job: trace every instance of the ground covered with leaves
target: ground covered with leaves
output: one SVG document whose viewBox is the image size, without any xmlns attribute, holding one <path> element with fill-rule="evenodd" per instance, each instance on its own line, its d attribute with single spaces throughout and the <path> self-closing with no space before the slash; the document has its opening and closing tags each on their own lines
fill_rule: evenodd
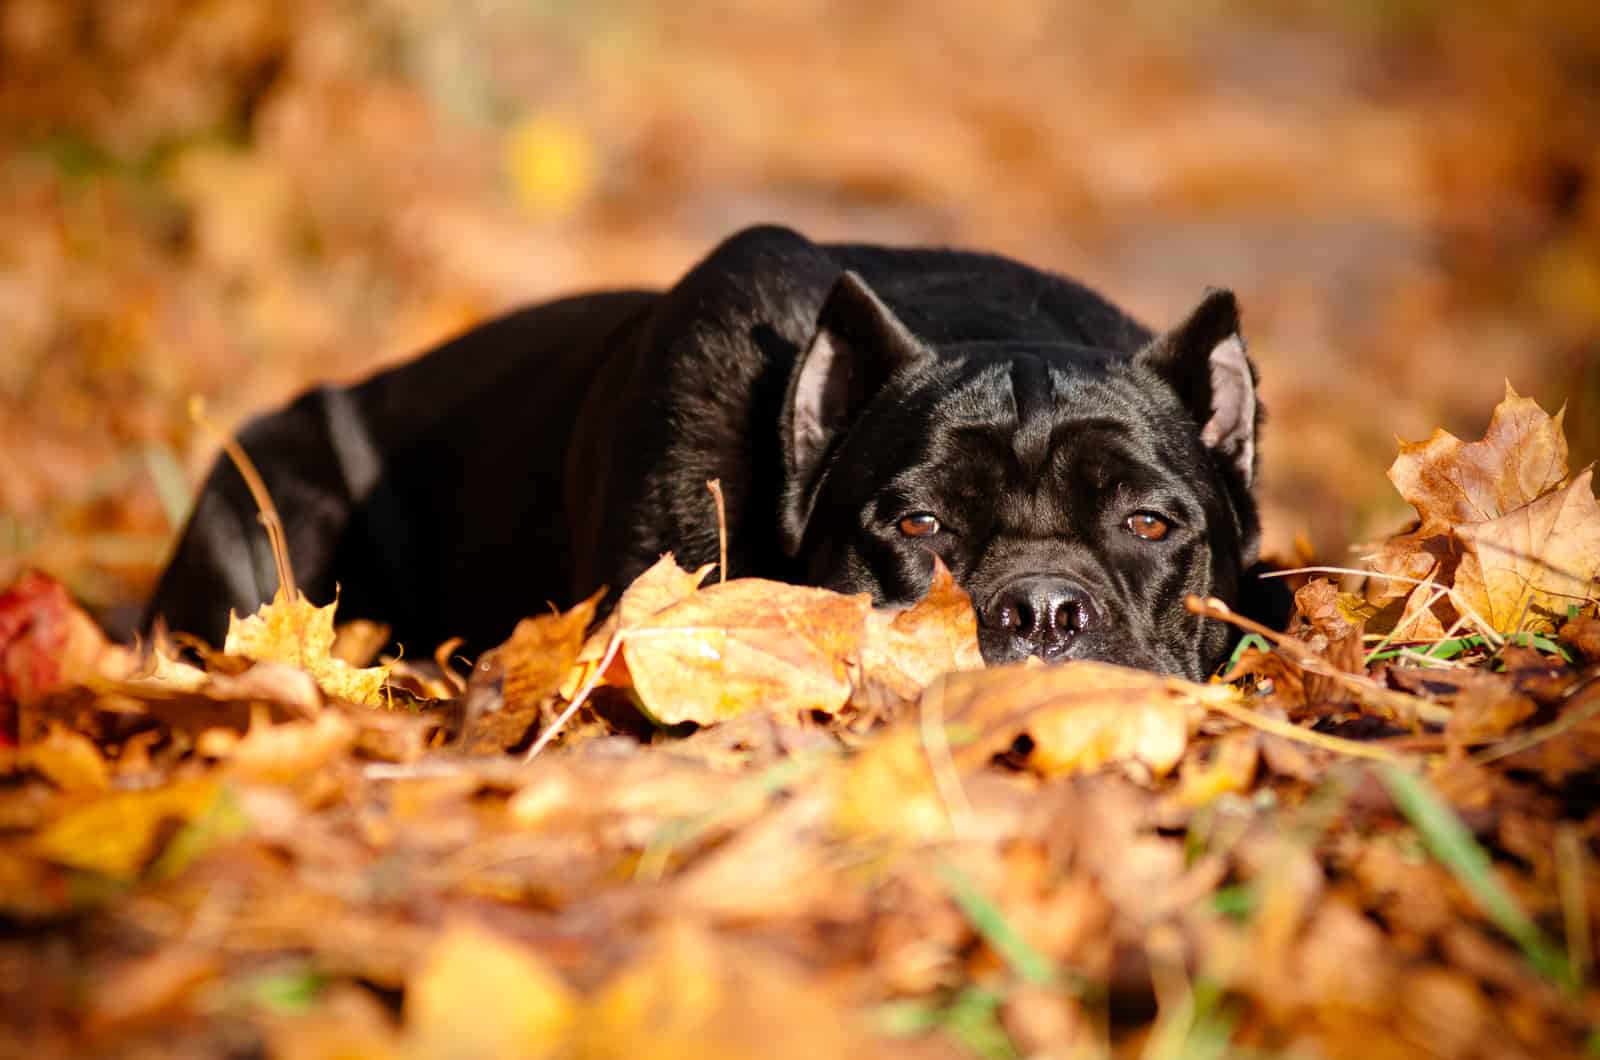
<svg viewBox="0 0 1600 1060">
<path fill-rule="evenodd" d="M 1289 634 L 1254 627 L 1213 600 L 1187 606 L 1251 629 L 1225 676 L 1204 685 L 1094 662 L 982 668 L 971 604 L 941 568 L 925 600 L 905 610 L 874 610 L 867 598 L 682 569 L 667 555 L 596 625 L 596 601 L 526 619 L 503 645 L 466 665 L 442 645 L 433 661 L 373 657 L 385 634 L 290 593 L 233 623 L 220 650 L 173 633 L 141 651 L 111 643 L 55 579 L 29 573 L 0 594 L 0 1047 L 5 1055 L 549 1056 L 1540 1057 L 1595 1055 L 1600 1004 L 1593 959 L 1600 908 L 1600 650 L 1600 516 L 1587 469 L 1571 475 L 1560 421 L 1509 390 L 1480 442 L 1444 435 L 1404 446 L 1389 475 L 1419 519 L 1381 547 L 1354 592 L 1303 571 Z"/>
<path fill-rule="evenodd" d="M 429 0 L 3 0 L 0 20 L 0 1056 L 375 1056 L 1530 1057 L 1596 1055 L 1600 742 L 1594 488 L 1582 461 L 1600 442 L 1600 24 L 1589 0 L 1487 5 L 1260 0 L 1102 5 L 1036 1 L 494 4 Z M 943 582 L 915 609 L 882 614 L 859 600 L 657 566 L 594 631 L 592 604 L 532 618 L 482 660 L 414 644 L 403 660 L 376 657 L 383 633 L 288 595 L 208 647 L 174 636 L 135 651 L 126 636 L 218 443 L 186 413 L 197 394 L 225 431 L 320 379 L 351 379 L 518 303 L 587 287 L 667 283 L 735 227 L 776 219 L 818 238 L 980 246 L 1085 279 L 1153 325 L 1177 319 L 1209 284 L 1236 289 L 1269 412 L 1261 489 L 1269 550 L 1304 565 L 1291 632 L 1248 630 L 1224 680 L 1198 685 L 1095 666 L 978 671 L 969 604 Z M 1513 394 L 1483 427 L 1506 375 L 1566 421 Z"/>
</svg>

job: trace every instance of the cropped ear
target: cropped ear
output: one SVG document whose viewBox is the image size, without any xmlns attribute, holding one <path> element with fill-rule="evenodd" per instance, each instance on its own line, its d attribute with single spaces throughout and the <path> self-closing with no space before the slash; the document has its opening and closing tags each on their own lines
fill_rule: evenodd
<svg viewBox="0 0 1600 1060">
<path fill-rule="evenodd" d="M 1256 435 L 1261 413 L 1256 394 L 1256 376 L 1240 333 L 1237 302 L 1231 291 L 1212 289 L 1183 323 L 1153 340 L 1135 356 L 1135 363 L 1148 368 L 1169 383 L 1201 426 L 1201 442 L 1237 474 L 1246 488 L 1253 482 L 1257 463 Z"/>
<path fill-rule="evenodd" d="M 814 334 L 793 368 L 780 422 L 785 479 L 780 520 L 782 543 L 790 556 L 798 553 L 816 497 L 826 456 L 893 373 L 901 366 L 932 355 L 928 349 L 913 335 L 858 274 L 848 270 L 839 276 L 821 308 Z"/>
</svg>

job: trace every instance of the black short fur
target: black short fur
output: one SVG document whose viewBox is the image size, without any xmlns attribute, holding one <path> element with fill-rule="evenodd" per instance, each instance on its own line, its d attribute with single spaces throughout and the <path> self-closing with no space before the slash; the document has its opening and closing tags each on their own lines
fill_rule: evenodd
<svg viewBox="0 0 1600 1060">
<path fill-rule="evenodd" d="M 906 604 L 923 593 L 936 551 L 979 608 L 986 658 L 1096 657 L 1198 677 L 1225 653 L 1229 631 L 1183 611 L 1185 593 L 1235 598 L 1260 536 L 1251 491 L 1259 410 L 1230 295 L 1215 292 L 1183 326 L 1158 338 L 1086 287 L 1000 257 L 959 251 L 816 244 L 787 229 L 764 227 L 737 233 L 668 291 L 595 293 L 523 310 L 478 328 L 420 358 L 349 388 L 319 388 L 241 432 L 283 517 L 299 584 L 318 603 L 341 591 L 341 616 L 385 620 L 414 655 L 455 634 L 476 651 L 501 640 L 521 616 L 572 603 L 602 584 L 620 588 L 667 550 L 688 567 L 716 560 L 719 534 L 706 480 L 720 479 L 727 503 L 730 573 L 805 582 Z M 238 473 L 218 461 L 147 614 L 218 641 L 230 610 L 253 610 L 277 586 L 266 538 Z M 1160 541 L 1138 537 L 1127 524 L 1136 513 L 1157 513 L 1169 530 Z M 919 512 L 937 517 L 937 533 L 908 536 L 900 521 Z M 1057 625 L 1023 629 L 1031 601 Z"/>
</svg>

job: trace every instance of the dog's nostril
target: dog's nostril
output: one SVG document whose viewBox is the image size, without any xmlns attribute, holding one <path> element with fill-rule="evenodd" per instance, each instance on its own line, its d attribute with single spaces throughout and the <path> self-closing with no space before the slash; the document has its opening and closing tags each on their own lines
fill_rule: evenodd
<svg viewBox="0 0 1600 1060">
<path fill-rule="evenodd" d="M 1071 633 L 1081 633 L 1091 625 L 1094 613 L 1091 605 L 1081 600 L 1070 600 L 1060 603 L 1055 612 L 1055 628 L 1058 632 Z"/>
<path fill-rule="evenodd" d="M 1017 630 L 1023 627 L 1023 619 L 1018 607 L 1009 603 L 1005 603 L 999 609 L 996 616 L 996 624 L 1003 630 Z"/>
</svg>

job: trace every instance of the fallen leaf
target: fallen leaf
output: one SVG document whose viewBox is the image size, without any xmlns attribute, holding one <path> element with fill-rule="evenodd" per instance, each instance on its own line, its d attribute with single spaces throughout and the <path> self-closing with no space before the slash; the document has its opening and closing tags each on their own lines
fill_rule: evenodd
<svg viewBox="0 0 1600 1060">
<path fill-rule="evenodd" d="M 1562 428 L 1564 409 L 1551 418 L 1530 398 L 1520 397 L 1507 381 L 1505 397 L 1495 409 L 1482 441 L 1467 443 L 1440 429 L 1424 442 L 1402 442 L 1400 454 L 1389 470 L 1389 477 L 1405 500 L 1414 506 L 1422 520 L 1419 534 L 1454 531 L 1460 525 L 1492 521 L 1530 503 L 1561 484 L 1567 473 L 1567 445 Z"/>
<path fill-rule="evenodd" d="M 687 721 L 708 724 L 755 710 L 790 716 L 815 711 L 832 714 L 847 702 L 852 686 L 850 670 L 860 651 L 871 601 L 866 595 L 846 596 L 825 590 L 755 579 L 738 579 L 698 591 L 623 633 L 623 653 L 634 690 L 644 710 L 657 722 L 669 725 Z"/>
<path fill-rule="evenodd" d="M 1369 579 L 1363 594 L 1369 602 L 1380 607 L 1412 593 L 1419 582 L 1428 581 L 1449 584 L 1460 558 L 1461 546 L 1455 537 L 1447 532 L 1435 533 L 1412 532 L 1396 536 L 1383 543 L 1376 551 L 1363 557 L 1367 567 L 1379 576 Z"/>
<path fill-rule="evenodd" d="M 58 864 L 90 871 L 120 882 L 132 882 L 162 851 L 161 846 L 173 836 L 170 823 L 189 824 L 204 816 L 222 796 L 223 787 L 214 779 L 201 777 L 146 791 L 110 793 L 67 813 L 33 838 L 32 851 Z"/>
<path fill-rule="evenodd" d="M 424 955 L 420 965 L 407 981 L 404 1009 L 405 1034 L 412 1055 L 423 1057 L 486 1058 L 519 1057 L 533 1059 L 560 1055 L 577 1018 L 577 1000 L 571 989 L 529 950 L 474 923 L 465 921 L 448 925 Z"/>
<path fill-rule="evenodd" d="M 357 619 L 351 621 L 338 623 L 335 629 L 335 640 L 329 652 L 333 657 L 351 666 L 363 667 L 374 661 L 390 639 L 391 630 L 388 625 L 365 619 Z"/>
<path fill-rule="evenodd" d="M 946 672 L 981 669 L 984 665 L 978 643 L 976 614 L 966 593 L 959 587 L 945 565 L 937 557 L 930 587 L 923 599 L 905 609 L 873 609 L 868 615 L 866 635 L 862 650 L 862 668 L 865 682 L 876 684 L 898 700 L 913 700 L 931 680 Z"/>
<path fill-rule="evenodd" d="M 1570 646 L 1587 662 L 1600 661 L 1600 619 L 1592 615 L 1581 615 L 1561 625 L 1558 634 L 1561 641 Z"/>
<path fill-rule="evenodd" d="M 1394 620 L 1397 637 L 1439 638 L 1458 615 L 1502 633 L 1553 631 L 1571 606 L 1588 600 L 1600 563 L 1600 507 L 1593 496 L 1590 469 L 1567 481 L 1567 445 L 1562 432 L 1563 412 L 1550 418 L 1530 399 L 1521 397 L 1508 385 L 1482 441 L 1467 444 L 1441 430 L 1421 443 L 1403 443 L 1389 477 L 1419 515 L 1420 527 L 1386 542 L 1367 562 L 1378 577 L 1370 581 L 1366 597 L 1380 607 L 1400 595 L 1408 596 L 1407 606 Z M 1396 575 L 1452 588 L 1453 595 L 1433 607 L 1431 620 L 1423 609 L 1429 585 L 1413 587 Z"/>
<path fill-rule="evenodd" d="M 1471 550 L 1462 558 L 1454 583 L 1464 602 L 1499 632 L 1552 631 L 1564 620 L 1569 606 L 1586 603 L 1600 565 L 1600 508 L 1591 489 L 1591 470 L 1584 470 L 1567 485 L 1497 519 L 1460 530 Z"/>
<path fill-rule="evenodd" d="M 612 642 L 619 634 L 640 624 L 655 614 L 694 593 L 713 567 L 710 563 L 692 572 L 682 570 L 671 553 L 666 553 L 627 587 L 609 616 L 588 636 L 559 691 L 563 698 L 572 699 L 577 689 L 587 681 L 610 649 Z M 603 676 L 607 682 L 625 687 L 629 684 L 625 663 L 618 654 L 610 665 L 610 672 Z"/>
<path fill-rule="evenodd" d="M 535 706 L 557 692 L 563 679 L 576 661 L 602 595 L 603 589 L 564 613 L 547 614 L 526 618 L 519 622 L 509 639 L 498 649 L 500 663 L 504 669 L 503 696 L 506 709 Z"/>
<path fill-rule="evenodd" d="M 657 1060 L 737 1060 L 757 1056 L 773 1060 L 869 1057 L 883 1055 L 882 1046 L 853 1030 L 842 1000 L 779 962 L 718 941 L 705 931 L 680 921 L 659 930 L 646 953 L 606 984 L 585 1010 L 579 1055 L 597 1060 L 626 1060 L 645 1055 Z"/>
<path fill-rule="evenodd" d="M 110 789 L 109 771 L 105 759 L 91 739 L 52 722 L 46 736 L 25 746 L 18 756 L 19 763 L 30 767 L 42 774 L 64 791 L 103 793 Z"/>
<path fill-rule="evenodd" d="M 983 731 L 973 748 L 976 753 L 993 754 L 1010 748 L 1024 734 L 1031 742 L 1028 765 L 1047 776 L 1089 771 L 1110 763 L 1140 762 L 1162 776 L 1181 760 L 1190 733 L 1209 702 L 1236 702 L 1239 694 L 1229 686 L 1201 684 L 1103 662 L 1075 661 L 1047 667 L 1013 665 L 976 672 L 950 675 L 930 686 L 923 696 L 939 695 L 947 720 L 980 726 Z"/>
<path fill-rule="evenodd" d="M 255 614 L 241 618 L 231 613 L 223 652 L 259 661 L 280 662 L 306 670 L 313 675 L 324 692 L 331 697 L 371 706 L 385 705 L 382 692 L 389 672 L 386 666 L 358 670 L 331 655 L 335 641 L 334 618 L 337 602 L 317 608 L 301 595 L 291 602 L 280 588 L 271 603 L 264 604 Z"/>
<path fill-rule="evenodd" d="M 90 995 L 91 1002 L 84 1015 L 84 1032 L 93 1038 L 125 1033 L 135 1028 L 165 1019 L 177 1020 L 196 991 L 220 974 L 221 965 L 215 956 L 184 945 L 171 945 L 141 958 L 121 964 L 103 978 Z"/>
<path fill-rule="evenodd" d="M 1179 805 L 1191 808 L 1208 804 L 1223 794 L 1243 792 L 1248 790 L 1255 777 L 1260 751 L 1259 737 L 1254 731 L 1240 730 L 1228 734 L 1216 742 L 1210 760 L 1204 763 L 1185 764 L 1176 798 Z"/>
<path fill-rule="evenodd" d="M 507 750 L 521 743 L 537 720 L 543 701 L 558 694 L 574 673 L 574 667 L 585 644 L 585 635 L 603 593 L 602 589 L 567 612 L 531 616 L 520 621 L 507 641 L 480 657 L 469 680 L 459 743 L 466 752 Z"/>
<path fill-rule="evenodd" d="M 948 838 L 951 832 L 950 810 L 941 794 L 918 726 L 901 724 L 875 735 L 838 770 L 833 784 L 832 826 L 844 836 L 878 842 L 913 845 Z"/>
<path fill-rule="evenodd" d="M 1339 604 L 1339 594 L 1331 581 L 1319 577 L 1301 587 L 1294 595 L 1295 620 L 1290 632 L 1299 637 L 1312 651 L 1325 659 L 1335 668 L 1345 673 L 1364 673 L 1363 624 L 1349 622 Z M 1340 688 L 1335 681 L 1325 676 L 1309 672 L 1304 675 L 1304 692 L 1309 703 L 1337 699 Z"/>
<path fill-rule="evenodd" d="M 295 720 L 273 725 L 267 710 L 258 708 L 253 711 L 249 730 L 230 749 L 226 757 L 235 773 L 248 779 L 285 784 L 316 777 L 325 769 L 340 760 L 355 744 L 358 729 L 349 719 L 332 709 L 321 712 L 313 720 Z"/>
</svg>

